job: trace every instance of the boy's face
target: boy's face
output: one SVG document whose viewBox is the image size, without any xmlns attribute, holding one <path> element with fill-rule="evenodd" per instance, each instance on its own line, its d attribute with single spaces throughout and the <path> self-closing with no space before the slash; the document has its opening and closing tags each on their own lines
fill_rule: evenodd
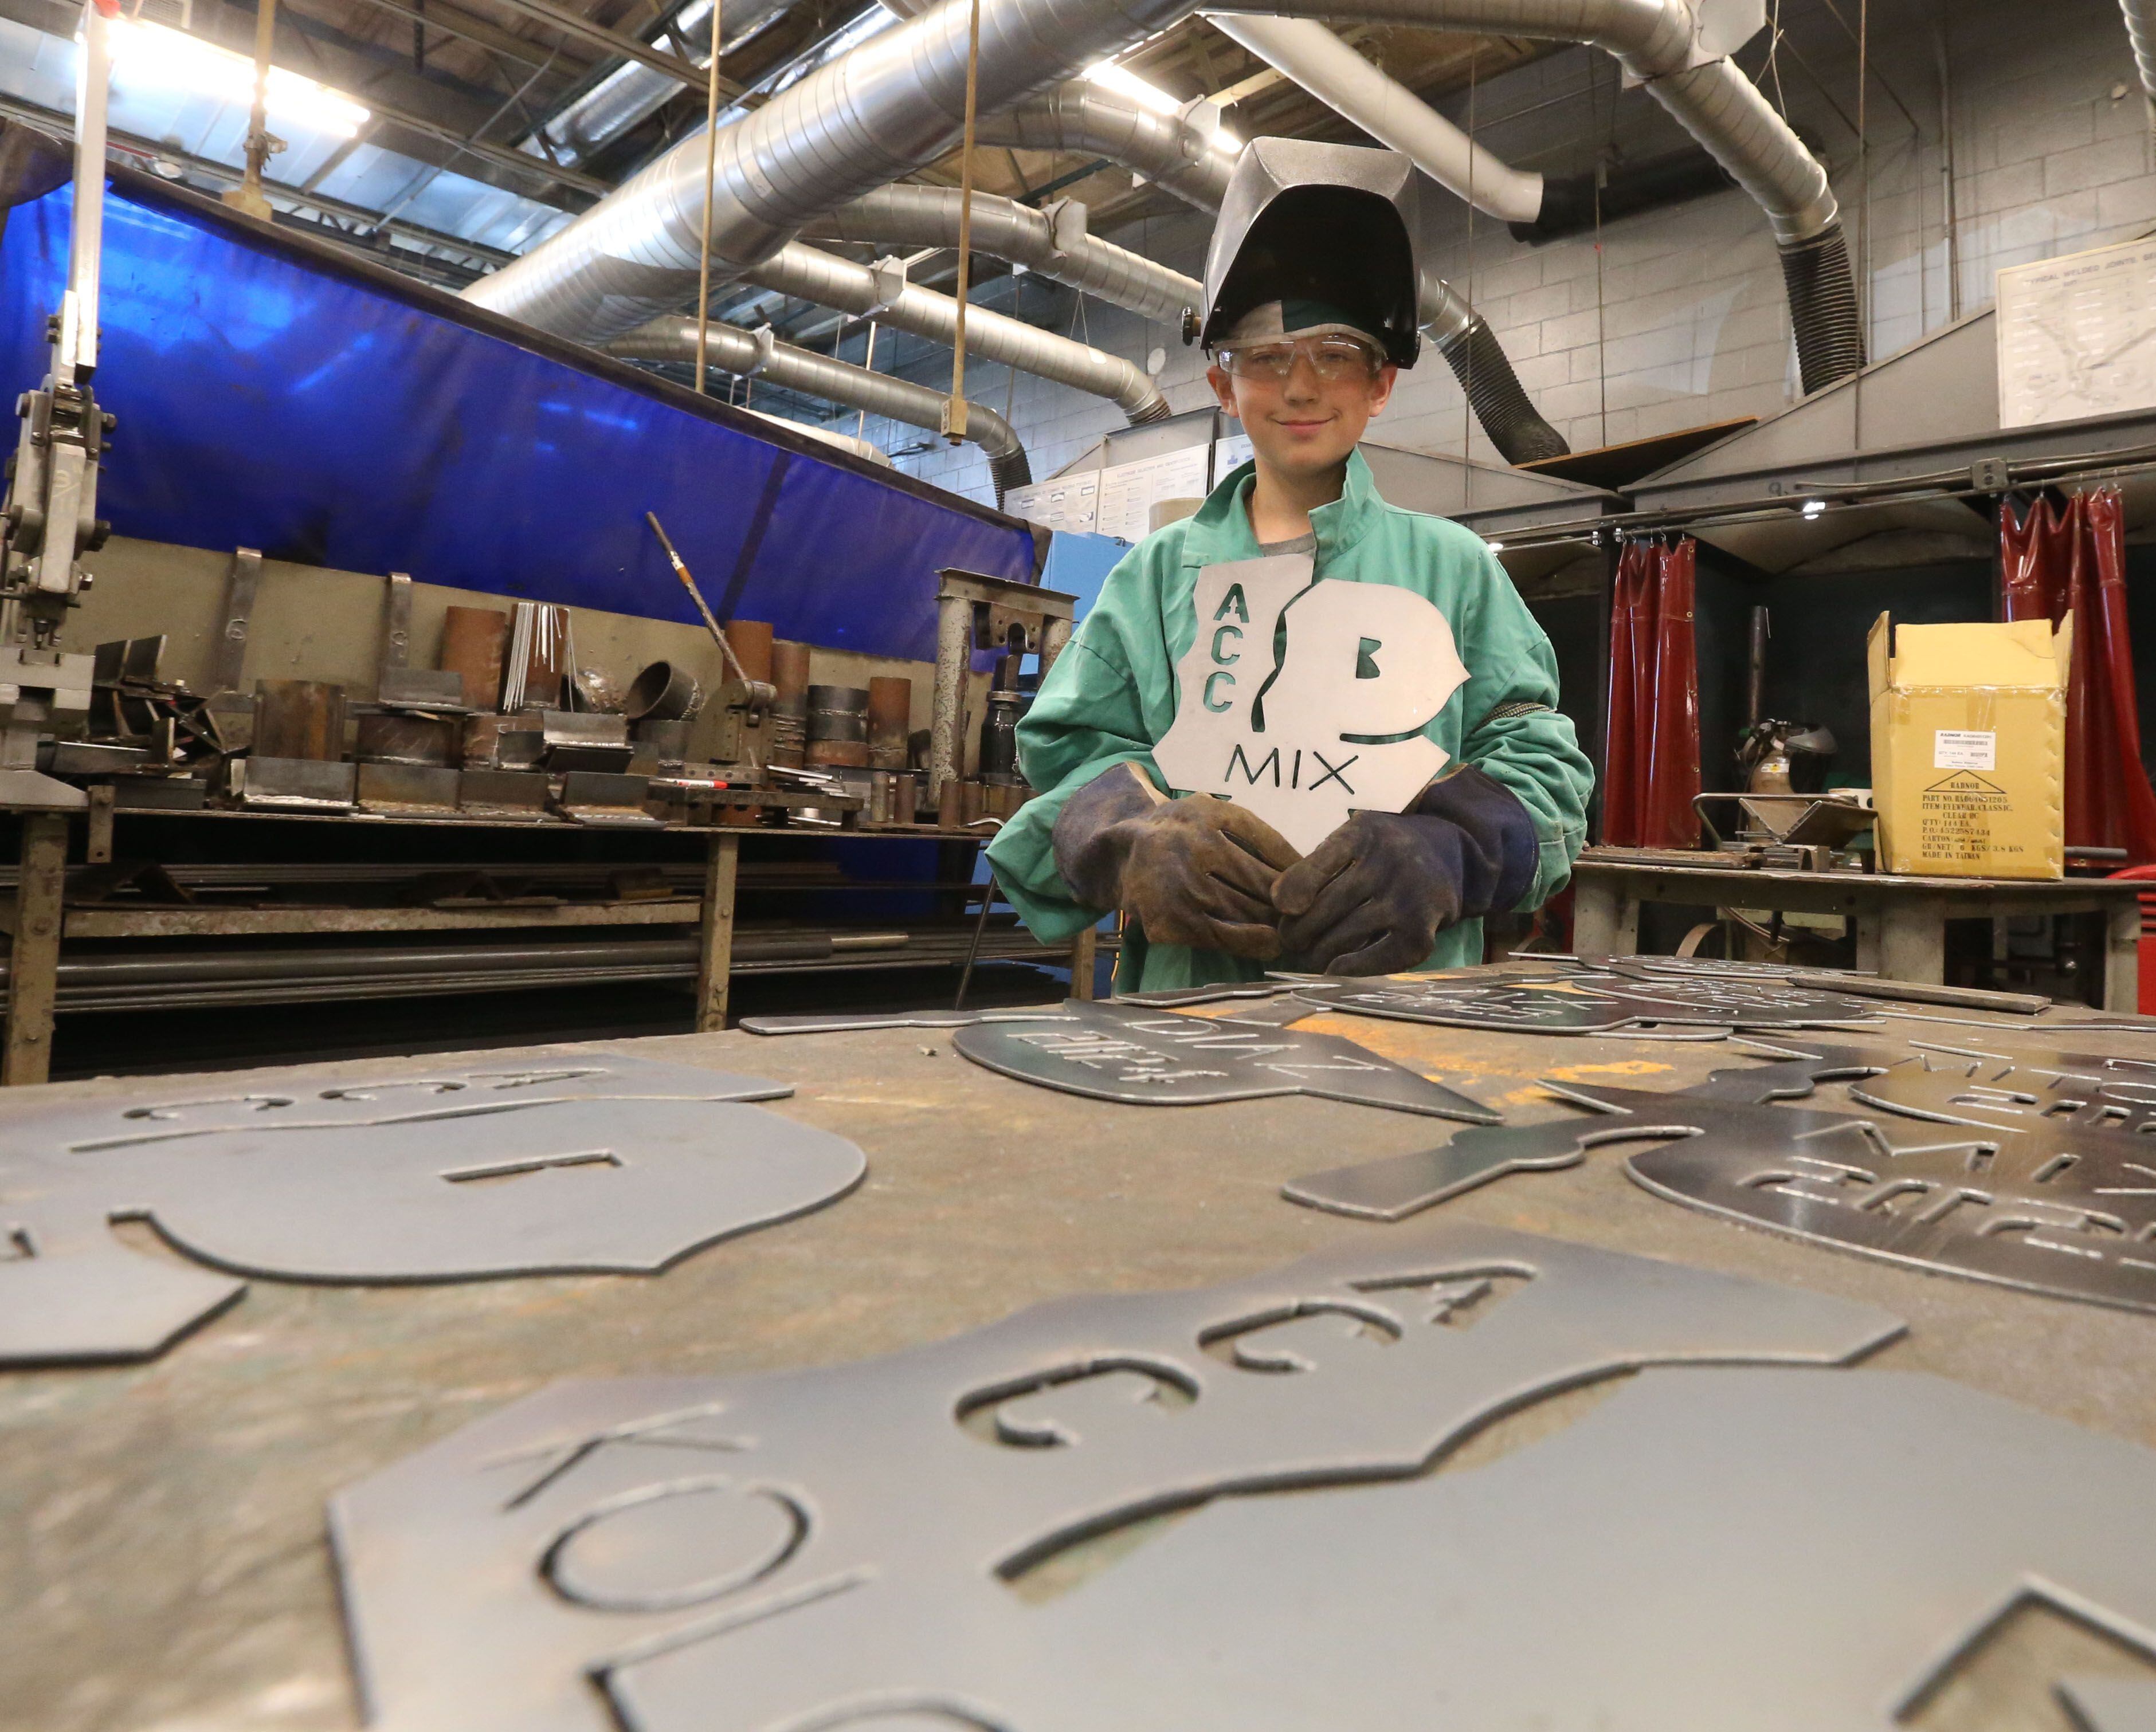
<svg viewBox="0 0 2156 1732">
<path fill-rule="evenodd" d="M 1350 337 L 1310 335 L 1224 347 L 1207 375 L 1224 411 L 1240 421 L 1260 464 L 1286 477 L 1314 478 L 1337 469 L 1360 440 L 1371 418 L 1386 407 L 1398 370 L 1368 346 Z"/>
</svg>

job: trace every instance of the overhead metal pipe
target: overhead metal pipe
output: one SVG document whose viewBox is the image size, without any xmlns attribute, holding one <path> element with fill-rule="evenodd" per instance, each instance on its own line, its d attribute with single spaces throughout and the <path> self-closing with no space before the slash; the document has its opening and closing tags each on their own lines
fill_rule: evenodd
<svg viewBox="0 0 2156 1732">
<path fill-rule="evenodd" d="M 1589 43 L 1614 54 L 1764 208 L 1784 249 L 1808 388 L 1862 359 L 1840 235 L 1837 208 L 1823 168 L 1726 56 L 1739 43 L 1717 38 L 1714 14 L 1696 17 L 1689 0 L 1284 0 L 1276 11 Z M 775 254 L 807 220 L 949 153 L 962 129 L 968 52 L 968 0 L 941 0 L 808 76 L 721 132 L 712 248 L 717 274 L 740 277 Z M 555 331 L 598 341 L 681 305 L 697 265 L 702 140 L 687 138 L 553 238 L 465 292 L 475 302 Z M 1188 14 L 1190 0 L 982 0 L 978 79 L 982 112 L 1009 107 Z M 1202 177 L 1216 172 L 1203 162 L 1185 165 Z"/>
<path fill-rule="evenodd" d="M 1196 279 L 1086 233 L 1086 207 L 1075 199 L 1060 200 L 1039 209 L 993 194 L 974 192 L 969 241 L 973 250 L 1010 262 L 1149 318 L 1179 323 L 1184 310 L 1201 304 L 1204 288 Z M 957 246 L 962 197 L 958 189 L 897 182 L 850 202 L 806 224 L 803 232 L 813 238 L 883 245 L 948 248 Z"/>
<path fill-rule="evenodd" d="M 1216 28 L 1381 143 L 1409 157 L 1420 171 L 1486 213 L 1508 223 L 1532 223 L 1539 214 L 1544 193 L 1542 175 L 1514 168 L 1486 149 L 1317 19 L 1208 13 L 1205 17 Z"/>
<path fill-rule="evenodd" d="M 2149 105 L 2153 120 L 2156 119 L 2156 0 L 2122 0 L 2123 14 L 2143 90 L 2145 100 Z"/>
<path fill-rule="evenodd" d="M 946 345 L 955 341 L 957 305 L 952 297 L 909 284 L 896 259 L 864 266 L 795 242 L 742 274 L 744 279 L 762 288 L 877 320 L 881 326 L 902 330 Z M 1134 425 L 1164 418 L 1170 410 L 1153 379 L 1132 361 L 983 308 L 969 307 L 967 321 L 968 349 L 974 355 L 1114 401 Z"/>
<path fill-rule="evenodd" d="M 708 330 L 706 365 L 733 376 L 764 378 L 788 389 L 932 431 L 940 431 L 945 395 L 931 388 L 775 341 L 769 329 L 754 332 L 715 322 Z M 1014 432 L 1001 416 L 978 403 L 969 405 L 966 438 L 987 456 L 999 505 L 1008 489 L 1031 480 L 1028 455 Z M 695 357 L 696 321 L 684 315 L 668 315 L 608 342 L 606 351 L 619 358 L 648 361 L 688 361 Z M 843 434 L 832 437 L 850 446 L 856 442 Z"/>
</svg>

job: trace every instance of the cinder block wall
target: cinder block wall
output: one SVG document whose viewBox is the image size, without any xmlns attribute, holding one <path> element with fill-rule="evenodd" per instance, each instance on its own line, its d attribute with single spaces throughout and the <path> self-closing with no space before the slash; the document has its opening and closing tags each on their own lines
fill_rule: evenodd
<svg viewBox="0 0 2156 1732">
<path fill-rule="evenodd" d="M 2119 12 L 2111 0 L 1978 0 L 1943 8 L 1928 0 L 1871 0 L 1870 69 L 1861 116 L 1868 149 L 1859 151 L 1857 47 L 1821 0 L 1780 0 L 1784 38 L 1772 72 L 1763 67 L 1763 35 L 1739 55 L 1829 167 L 1866 284 L 1871 352 L 1881 356 L 1989 302 L 1998 268 L 2132 238 L 2156 226 L 2156 155 Z M 1606 224 L 1602 233 L 1529 246 L 1427 182 L 1423 199 L 1428 258 L 1489 320 L 1541 410 L 1578 449 L 1782 407 L 1796 396 L 1795 360 L 1778 259 L 1762 213 L 1735 190 Z M 1613 146 L 1621 163 L 1681 146 L 1686 137 L 1643 90 L 1620 91 L 1613 61 L 1569 48 L 1445 102 L 1445 111 L 1507 160 L 1550 173 L 1581 172 Z M 1144 365 L 1153 349 L 1166 351 L 1160 385 L 1178 411 L 1209 400 L 1198 356 L 1168 328 L 1029 276 L 985 286 L 983 304 L 1052 311 L 1057 328 Z M 1000 412 L 1007 402 L 1039 476 L 1049 475 L 1124 421 L 1111 403 L 978 361 L 968 366 L 968 395 Z M 1402 382 L 1377 434 L 1389 443 L 1493 458 L 1442 359 L 1429 352 Z M 914 473 L 980 499 L 991 495 L 984 463 L 971 448 L 950 451 L 917 430 L 870 420 L 866 430 Z M 1197 274 L 1210 222 L 1197 214 L 1151 218 L 1111 238 Z M 948 384 L 949 350 L 901 338 L 896 369 L 925 382 Z M 890 371 L 895 353 L 886 334 L 877 360 Z"/>
</svg>

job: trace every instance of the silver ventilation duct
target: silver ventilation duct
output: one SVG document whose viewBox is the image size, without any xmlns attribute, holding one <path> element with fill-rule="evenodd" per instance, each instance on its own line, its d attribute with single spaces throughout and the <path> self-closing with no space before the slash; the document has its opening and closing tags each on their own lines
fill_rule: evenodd
<svg viewBox="0 0 2156 1732">
<path fill-rule="evenodd" d="M 1214 146 L 1212 134 L 1184 115 L 1163 115 L 1084 80 L 1072 80 L 1001 112 L 982 115 L 976 124 L 981 142 L 1014 148 L 1096 156 L 1132 171 L 1204 213 L 1217 213 L 1226 191 L 1235 156 Z"/>
<path fill-rule="evenodd" d="M 1823 169 L 1726 56 L 1748 32 L 1746 18 L 1719 37 L 1720 8 L 1695 13 L 1689 0 L 1290 0 L 1281 10 L 1590 43 L 1614 54 L 1767 209 L 1782 246 L 1806 387 L 1860 363 L 1863 347 L 1835 202 Z M 806 221 L 949 152 L 962 131 L 970 13 L 967 0 L 940 0 L 792 86 L 718 135 L 711 252 L 721 276 L 739 278 L 777 252 Z M 465 291 L 474 302 L 552 331 L 596 341 L 679 307 L 694 290 L 702 218 L 705 141 L 692 135 L 541 246 Z M 978 103 L 992 115 L 1188 14 L 1190 0 L 1127 0 L 1112 9 L 1093 0 L 979 0 Z M 1214 172 L 1203 161 L 1182 166 L 1201 182 Z"/>
<path fill-rule="evenodd" d="M 881 467 L 896 468 L 889 454 L 869 439 L 751 408 L 744 408 L 741 411 L 769 424 L 785 428 L 794 433 L 844 451 Z"/>
<path fill-rule="evenodd" d="M 973 197 L 970 243 L 973 251 L 1015 264 L 1151 319 L 1179 323 L 1184 310 L 1199 305 L 1203 287 L 1195 279 L 1086 233 L 1086 208 L 1076 200 L 1061 200 L 1039 210 L 998 196 L 977 192 Z M 848 202 L 804 225 L 804 233 L 816 238 L 891 245 L 955 248 L 958 243 L 963 196 L 958 189 L 898 182 Z"/>
<path fill-rule="evenodd" d="M 1208 13 L 1206 19 L 1225 35 L 1383 144 L 1409 157 L 1424 173 L 1486 213 L 1509 223 L 1532 223 L 1540 213 L 1544 192 L 1542 175 L 1514 168 L 1486 149 L 1317 19 Z"/>
<path fill-rule="evenodd" d="M 742 274 L 744 281 L 791 296 L 877 320 L 881 325 L 949 345 L 956 340 L 957 302 L 952 297 L 908 284 L 896 260 L 863 266 L 796 242 Z M 968 355 L 998 362 L 1115 402 L 1134 424 L 1164 418 L 1171 411 L 1152 377 L 1128 361 L 987 309 L 968 305 L 965 329 Z"/>
<path fill-rule="evenodd" d="M 2152 116 L 2156 116 L 2156 0 L 2122 0 L 2123 14 L 2147 101 L 2151 106 Z"/>
<path fill-rule="evenodd" d="M 732 376 L 762 377 L 781 387 L 932 431 L 939 430 L 945 395 L 928 387 L 776 341 L 768 330 L 752 333 L 726 324 L 711 324 L 707 332 L 706 365 Z M 981 448 L 988 460 L 999 505 L 1008 490 L 1031 480 L 1028 457 L 1016 434 L 1002 417 L 978 404 L 968 404 L 967 439 Z M 694 362 L 696 346 L 696 320 L 674 315 L 652 322 L 606 345 L 608 353 L 629 361 Z"/>
<path fill-rule="evenodd" d="M 626 60 L 548 119 L 541 130 L 557 162 L 572 167 L 649 117 L 685 87 L 680 81 L 645 64 Z M 788 10 L 795 0 L 733 0 L 723 8 L 723 54 L 737 54 Z M 672 19 L 673 32 L 689 49 L 695 64 L 708 67 L 712 0 L 690 0 Z M 671 46 L 670 33 L 655 28 L 644 32 L 644 39 L 657 46 Z M 532 155 L 546 155 L 533 137 L 521 146 Z"/>
</svg>

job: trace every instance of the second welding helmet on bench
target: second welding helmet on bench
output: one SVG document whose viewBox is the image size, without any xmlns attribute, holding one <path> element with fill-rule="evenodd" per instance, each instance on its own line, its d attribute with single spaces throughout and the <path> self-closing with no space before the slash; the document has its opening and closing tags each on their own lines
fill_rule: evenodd
<svg viewBox="0 0 2156 1732">
<path fill-rule="evenodd" d="M 1419 348 L 1414 170 L 1407 156 L 1388 150 L 1270 136 L 1252 141 L 1241 154 L 1231 177 L 1206 259 L 1204 316 L 1187 322 L 1184 336 L 1210 351 L 1252 310 L 1272 303 L 1311 303 L 1340 311 L 1348 323 L 1378 339 L 1393 365 L 1411 367 Z"/>
</svg>

